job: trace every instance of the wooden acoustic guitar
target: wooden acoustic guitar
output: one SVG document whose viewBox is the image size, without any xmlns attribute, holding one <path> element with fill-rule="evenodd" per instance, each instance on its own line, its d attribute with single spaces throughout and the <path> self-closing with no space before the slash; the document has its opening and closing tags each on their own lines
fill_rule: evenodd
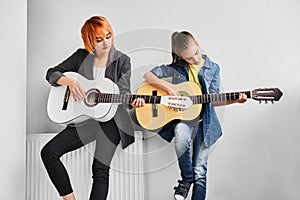
<svg viewBox="0 0 300 200">
<path fill-rule="evenodd" d="M 283 93 L 277 88 L 271 88 L 257 89 L 250 91 L 231 92 L 227 93 L 209 94 L 202 94 L 201 90 L 197 84 L 192 82 L 185 82 L 180 84 L 174 85 L 170 84 L 171 87 L 177 91 L 183 96 L 190 99 L 184 99 L 179 103 L 182 104 L 179 109 L 170 109 L 171 105 L 169 106 L 161 105 L 152 101 L 145 103 L 151 103 L 151 105 L 147 104 L 143 107 L 136 109 L 136 116 L 138 121 L 140 125 L 146 129 L 150 130 L 154 130 L 160 128 L 169 122 L 175 119 L 192 120 L 199 116 L 202 108 L 202 104 L 207 103 L 220 102 L 230 100 L 234 100 L 238 99 L 240 93 L 245 93 L 247 97 L 258 101 L 261 103 L 262 101 L 267 102 L 271 102 L 278 101 L 281 97 Z M 158 89 L 148 83 L 144 82 L 140 87 L 137 92 L 137 94 L 150 95 L 156 94 L 158 99 L 166 95 L 164 91 Z"/>
</svg>

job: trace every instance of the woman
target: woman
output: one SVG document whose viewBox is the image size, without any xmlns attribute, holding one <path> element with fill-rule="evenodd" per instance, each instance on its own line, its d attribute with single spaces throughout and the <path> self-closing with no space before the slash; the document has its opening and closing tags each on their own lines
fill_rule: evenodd
<svg viewBox="0 0 300 200">
<path fill-rule="evenodd" d="M 187 198 L 190 187 L 193 183 L 192 200 L 204 200 L 206 195 L 206 185 L 207 163 L 209 149 L 222 134 L 221 127 L 213 107 L 211 104 L 204 104 L 202 108 L 202 112 L 199 118 L 191 121 L 185 121 L 175 120 L 164 126 L 159 133 L 162 138 L 170 142 L 175 137 L 175 148 L 182 179 L 178 181 L 179 185 L 175 188 L 174 198 L 177 200 L 182 200 Z M 173 84 L 176 84 L 187 81 L 191 81 L 197 83 L 204 93 L 219 93 L 220 76 L 219 72 L 220 70 L 218 65 L 210 60 L 207 56 L 202 54 L 200 46 L 191 33 L 185 31 L 181 32 L 174 32 L 172 35 L 172 63 L 168 65 L 163 65 L 155 67 L 144 75 L 146 81 L 170 95 L 180 95 L 160 78 L 172 77 Z M 241 94 L 237 100 L 226 101 L 214 104 L 215 106 L 232 104 L 237 102 L 242 103 L 246 101 L 247 97 L 245 94 Z"/>
<path fill-rule="evenodd" d="M 60 158 L 64 154 L 77 149 L 95 140 L 96 140 L 96 145 L 93 163 L 92 165 L 93 183 L 90 196 L 90 200 L 103 200 L 107 197 L 109 181 L 109 174 L 110 164 L 116 148 L 120 141 L 123 149 L 134 142 L 133 130 L 129 116 L 126 110 L 129 106 L 120 105 L 114 118 L 106 122 L 100 122 L 93 120 L 87 120 L 83 125 L 77 126 L 68 126 L 47 143 L 43 148 L 41 152 L 41 156 L 46 169 L 50 178 L 63 200 L 74 200 L 75 198 L 68 174 Z M 77 81 L 68 77 L 64 76 L 64 72 L 70 71 L 77 72 L 88 79 L 100 79 L 104 77 L 110 79 L 118 85 L 121 93 L 130 93 L 130 82 L 131 68 L 130 59 L 128 56 L 114 48 L 114 35 L 110 24 L 107 19 L 101 16 L 93 16 L 85 22 L 81 30 L 81 35 L 84 43 L 85 49 L 79 49 L 60 64 L 52 68 L 47 71 L 46 78 L 52 86 L 68 85 L 72 96 L 77 101 L 82 101 L 85 97 L 85 92 Z M 144 105 L 144 100 L 140 99 L 136 99 L 130 105 L 133 107 L 139 107 Z"/>
</svg>

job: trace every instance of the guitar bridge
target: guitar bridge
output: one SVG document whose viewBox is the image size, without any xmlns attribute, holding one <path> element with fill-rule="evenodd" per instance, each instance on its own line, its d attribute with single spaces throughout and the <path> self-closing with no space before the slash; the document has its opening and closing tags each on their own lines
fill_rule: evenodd
<svg viewBox="0 0 300 200">
<path fill-rule="evenodd" d="M 67 86 L 64 97 L 62 110 L 67 110 L 67 108 L 70 96 L 70 91 L 69 86 Z"/>
</svg>

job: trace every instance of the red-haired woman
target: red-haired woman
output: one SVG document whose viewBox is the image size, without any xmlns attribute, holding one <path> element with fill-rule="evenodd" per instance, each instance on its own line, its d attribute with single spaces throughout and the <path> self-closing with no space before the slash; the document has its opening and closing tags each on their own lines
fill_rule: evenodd
<svg viewBox="0 0 300 200">
<path fill-rule="evenodd" d="M 103 200 L 107 197 L 109 181 L 109 174 L 110 164 L 116 148 L 120 141 L 123 149 L 134 142 L 133 130 L 129 116 L 126 110 L 129 106 L 124 105 L 120 105 L 114 118 L 106 122 L 99 122 L 95 120 L 87 120 L 83 125 L 77 126 L 68 126 L 48 142 L 43 148 L 41 152 L 41 156 L 46 169 L 50 178 L 63 200 L 74 200 L 75 198 L 68 174 L 60 158 L 64 154 L 77 149 L 95 140 L 96 144 L 92 166 L 93 180 L 92 188 L 90 196 L 90 200 Z M 130 93 L 130 82 L 131 68 L 130 59 L 128 56 L 114 48 L 114 36 L 112 28 L 107 19 L 101 16 L 93 16 L 85 22 L 81 30 L 81 35 L 84 43 L 85 49 L 79 49 L 69 57 L 57 66 L 48 69 L 46 76 L 47 81 L 53 86 L 68 85 L 72 96 L 77 101 L 82 101 L 85 97 L 85 92 L 77 81 L 62 74 L 68 71 L 77 72 L 88 79 L 100 79 L 104 77 L 110 79 L 118 85 L 121 93 Z M 144 105 L 144 99 L 136 99 L 131 104 L 132 107 L 139 107 Z"/>
</svg>

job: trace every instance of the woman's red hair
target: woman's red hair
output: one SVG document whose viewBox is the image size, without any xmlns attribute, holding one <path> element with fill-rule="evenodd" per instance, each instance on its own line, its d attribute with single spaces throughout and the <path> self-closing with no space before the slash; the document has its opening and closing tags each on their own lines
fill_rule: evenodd
<svg viewBox="0 0 300 200">
<path fill-rule="evenodd" d="M 100 37 L 105 38 L 108 31 L 112 36 L 112 46 L 114 43 L 114 36 L 112 28 L 110 24 L 106 18 L 102 16 L 94 16 L 92 17 L 86 21 L 81 30 L 81 36 L 83 40 L 85 48 L 91 53 L 93 54 L 93 50 L 94 48 L 97 44 L 96 37 Z"/>
</svg>

